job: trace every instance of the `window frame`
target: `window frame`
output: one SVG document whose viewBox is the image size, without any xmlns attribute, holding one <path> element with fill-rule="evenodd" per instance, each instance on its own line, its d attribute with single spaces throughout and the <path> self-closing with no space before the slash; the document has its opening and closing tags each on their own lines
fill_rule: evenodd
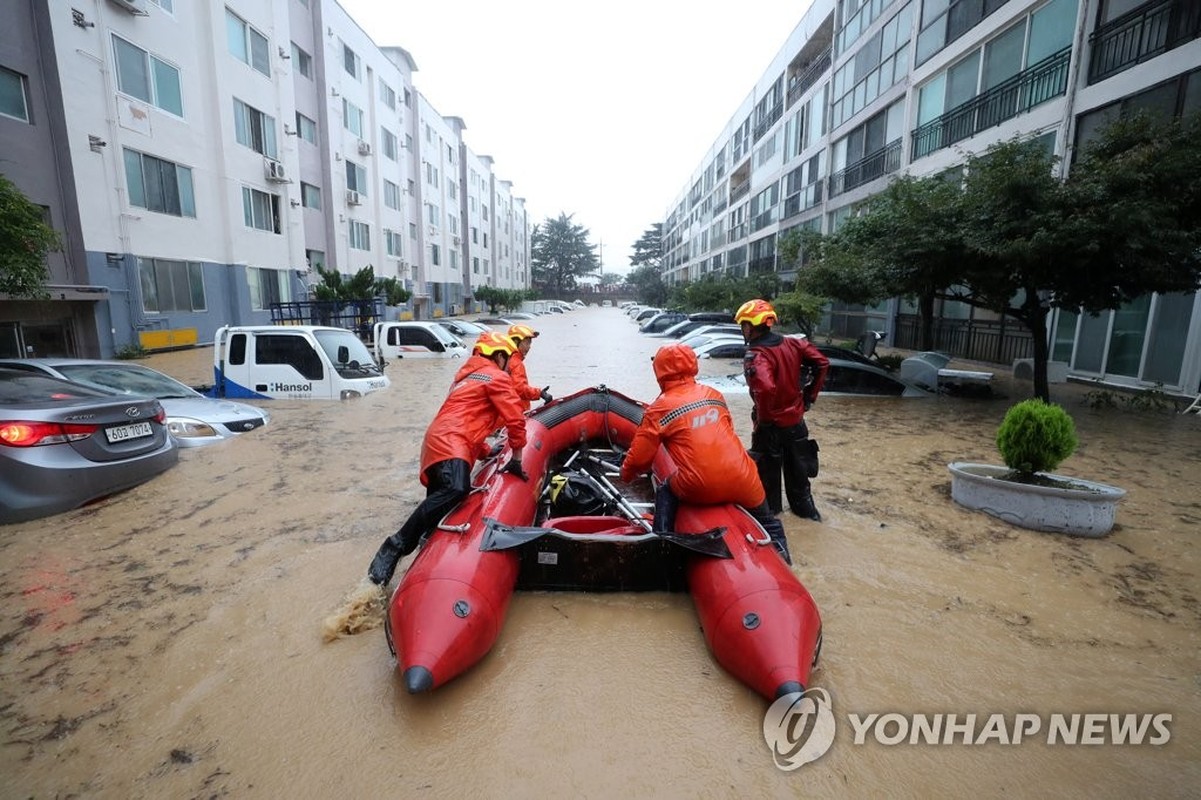
<svg viewBox="0 0 1201 800">
<path fill-rule="evenodd" d="M 157 56 L 122 36 L 111 34 L 117 90 L 122 94 L 159 109 L 178 118 L 184 118 L 184 105 L 182 71 L 178 66 Z M 135 76 L 124 76 L 121 67 L 123 62 L 118 49 L 118 41 L 140 54 L 144 73 L 145 85 L 146 98 L 132 92 L 133 87 L 127 85 L 127 79 L 132 81 Z M 175 79 L 175 95 L 179 100 L 178 111 L 163 105 L 162 92 L 160 85 L 161 72 L 155 66 L 157 65 L 172 71 Z"/>
<path fill-rule="evenodd" d="M 28 76 L 16 71 L 0 65 L 0 75 L 6 74 L 15 77 L 20 92 L 20 96 L 24 111 L 24 116 L 15 116 L 0 109 L 0 116 L 29 124 L 33 124 L 30 106 L 30 99 L 28 81 Z"/>
<path fill-rule="evenodd" d="M 271 39 L 242 17 L 227 6 L 226 11 L 226 30 L 227 50 L 239 61 L 245 64 L 255 71 L 266 77 L 271 78 Z M 230 24 L 239 24 L 245 57 L 240 53 L 234 51 L 232 38 L 233 32 Z M 256 62 L 254 47 L 256 35 L 263 41 L 263 56 L 261 67 Z"/>
</svg>

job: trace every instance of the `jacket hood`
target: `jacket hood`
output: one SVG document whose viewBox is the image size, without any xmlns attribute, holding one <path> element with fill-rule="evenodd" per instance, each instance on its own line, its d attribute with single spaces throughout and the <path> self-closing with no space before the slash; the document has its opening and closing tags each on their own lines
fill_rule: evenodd
<svg viewBox="0 0 1201 800">
<path fill-rule="evenodd" d="M 680 344 L 675 344 L 661 347 L 652 360 L 656 378 L 662 390 L 670 384 L 694 378 L 698 372 L 698 362 L 694 350 L 686 345 Z"/>
</svg>

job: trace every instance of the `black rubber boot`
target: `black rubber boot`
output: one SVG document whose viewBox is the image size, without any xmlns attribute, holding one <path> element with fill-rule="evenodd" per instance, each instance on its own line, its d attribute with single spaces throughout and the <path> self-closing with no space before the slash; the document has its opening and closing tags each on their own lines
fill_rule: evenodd
<svg viewBox="0 0 1201 800">
<path fill-rule="evenodd" d="M 381 545 L 369 567 L 368 574 L 369 580 L 379 586 L 385 586 L 391 579 L 400 560 L 415 549 L 416 542 L 410 544 L 403 541 L 400 531 L 384 541 Z"/>
<path fill-rule="evenodd" d="M 817 522 L 822 522 L 822 517 L 815 505 L 814 499 L 810 490 L 806 487 L 798 506 L 792 509 L 797 516 Z"/>
</svg>

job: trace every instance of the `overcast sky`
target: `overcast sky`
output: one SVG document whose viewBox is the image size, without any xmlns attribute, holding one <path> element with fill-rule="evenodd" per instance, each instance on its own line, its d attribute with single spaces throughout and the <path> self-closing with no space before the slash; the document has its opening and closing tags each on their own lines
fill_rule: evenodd
<svg viewBox="0 0 1201 800">
<path fill-rule="evenodd" d="M 441 114 L 464 119 L 466 144 L 477 154 L 493 156 L 496 176 L 512 181 L 515 195 L 525 197 L 532 224 L 565 212 L 590 231 L 592 243 L 601 245 L 605 272 L 627 273 L 634 243 L 654 222 L 661 221 L 714 141 L 800 20 L 812 0 L 741 0 L 723 5 L 687 0 L 604 0 L 594 3 L 553 0 L 458 0 L 454 2 L 382 2 L 378 0 L 338 0 L 379 46 L 399 45 L 409 51 L 418 67 L 413 83 Z"/>
</svg>

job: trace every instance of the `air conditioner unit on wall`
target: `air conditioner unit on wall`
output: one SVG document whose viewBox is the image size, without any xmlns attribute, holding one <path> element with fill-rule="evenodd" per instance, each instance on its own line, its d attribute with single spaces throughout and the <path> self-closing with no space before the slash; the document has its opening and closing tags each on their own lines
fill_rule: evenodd
<svg viewBox="0 0 1201 800">
<path fill-rule="evenodd" d="M 145 0 L 109 0 L 115 5 L 123 9 L 136 16 L 148 16 L 148 12 L 145 7 Z"/>
<path fill-rule="evenodd" d="M 359 141 L 358 146 L 358 153 L 361 155 L 370 155 L 372 151 L 370 143 L 363 141 Z"/>
<path fill-rule="evenodd" d="M 348 205 L 362 205 L 362 196 L 358 191 L 352 190 L 348 190 L 346 194 L 346 201 Z"/>
<path fill-rule="evenodd" d="M 284 165 L 279 161 L 268 158 L 264 160 L 265 176 L 268 181 L 282 183 L 288 182 Z"/>
</svg>

